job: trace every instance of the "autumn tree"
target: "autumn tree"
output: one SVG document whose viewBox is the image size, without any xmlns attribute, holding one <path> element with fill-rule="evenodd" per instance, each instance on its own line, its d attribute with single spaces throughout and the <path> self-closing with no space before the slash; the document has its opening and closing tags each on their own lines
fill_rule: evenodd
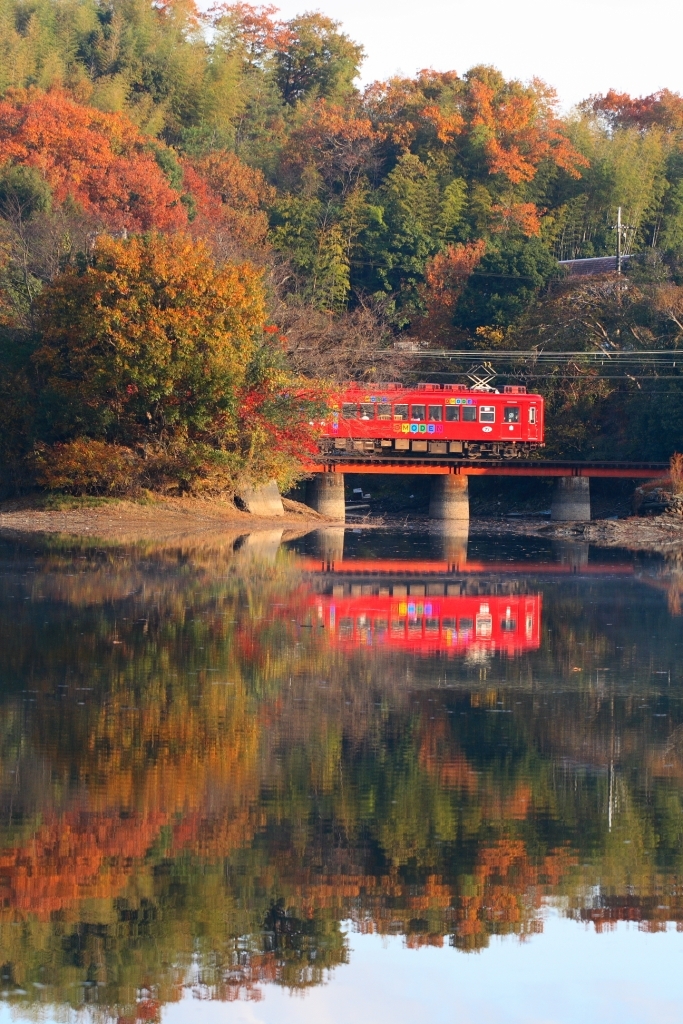
<svg viewBox="0 0 683 1024">
<path fill-rule="evenodd" d="M 116 230 L 178 229 L 187 223 L 186 211 L 138 129 L 122 115 L 104 113 L 76 102 L 62 91 L 42 93 L 35 89 L 11 91 L 0 103 L 0 166 L 22 166 L 34 169 L 43 177 L 57 202 L 71 199 L 87 213 L 96 216 L 109 228 Z"/>
<path fill-rule="evenodd" d="M 248 264 L 215 264 L 205 244 L 180 236 L 153 234 L 121 240 L 100 236 L 90 261 L 67 271 L 40 295 L 37 320 L 40 342 L 33 358 L 39 384 L 36 436 L 43 445 L 37 457 L 42 480 L 62 487 L 72 471 L 77 490 L 79 466 L 88 482 L 92 477 L 88 444 L 111 445 L 113 490 L 144 479 L 175 488 L 231 488 L 240 477 L 287 476 L 308 442 L 302 416 L 291 390 L 294 383 L 278 365 L 277 350 L 264 330 L 265 302 L 261 273 Z M 98 447 L 98 458 L 104 458 L 105 448 Z"/>
<path fill-rule="evenodd" d="M 487 245 L 483 240 L 466 245 L 450 246 L 445 250 L 438 253 L 427 263 L 425 270 L 425 284 L 421 290 L 421 294 L 425 307 L 424 318 L 413 323 L 413 328 L 419 336 L 437 344 L 447 344 L 453 334 L 454 326 L 454 316 L 458 301 L 470 276 L 483 257 Z"/>
<path fill-rule="evenodd" d="M 228 152 L 213 152 L 201 158 L 185 161 L 183 182 L 193 207 L 192 234 L 211 240 L 219 256 L 225 258 L 239 253 L 240 248 L 253 254 L 265 246 L 269 227 L 266 209 L 274 201 L 275 191 L 266 181 L 262 172 L 243 163 L 235 154 Z"/>
</svg>

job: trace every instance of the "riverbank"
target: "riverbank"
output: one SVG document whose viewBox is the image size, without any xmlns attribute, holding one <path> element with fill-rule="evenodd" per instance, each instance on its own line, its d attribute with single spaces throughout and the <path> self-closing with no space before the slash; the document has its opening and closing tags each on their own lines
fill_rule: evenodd
<svg viewBox="0 0 683 1024">
<path fill-rule="evenodd" d="M 298 502 L 283 498 L 285 515 L 276 517 L 262 517 L 237 509 L 231 501 L 216 499 L 155 497 L 144 501 L 117 499 L 83 499 L 30 497 L 0 503 L 0 532 L 17 534 L 54 533 L 97 537 L 108 540 L 167 539 L 186 535 L 223 530 L 234 532 L 248 532 L 278 529 L 300 533 L 303 528 L 312 529 L 332 521 Z"/>
<path fill-rule="evenodd" d="M 550 537 L 554 539 L 589 543 L 605 547 L 618 547 L 634 550 L 658 552 L 683 552 L 683 517 L 665 514 L 657 516 L 640 517 L 634 516 L 623 519 L 607 519 L 588 522 L 551 522 L 535 519 L 480 519 L 471 521 L 470 533 Z"/>
<path fill-rule="evenodd" d="M 234 533 L 274 530 L 298 534 L 335 522 L 299 502 L 284 498 L 285 516 L 263 517 L 240 510 L 230 501 L 217 499 L 155 497 L 144 501 L 117 499 L 83 499 L 30 497 L 0 503 L 0 534 L 61 534 L 97 537 L 106 540 L 165 539 L 225 530 Z M 470 520 L 469 534 L 536 536 L 635 550 L 665 552 L 683 552 L 683 516 L 666 515 L 595 520 L 585 523 L 559 523 L 537 518 L 476 517 Z M 348 527 L 380 528 L 393 525 L 423 529 L 430 522 L 423 517 L 369 517 L 349 517 Z"/>
</svg>

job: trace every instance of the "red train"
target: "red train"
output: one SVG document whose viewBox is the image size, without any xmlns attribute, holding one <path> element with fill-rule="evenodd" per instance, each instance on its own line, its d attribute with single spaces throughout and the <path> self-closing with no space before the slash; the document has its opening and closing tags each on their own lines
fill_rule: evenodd
<svg viewBox="0 0 683 1024">
<path fill-rule="evenodd" d="M 322 423 L 321 450 L 324 454 L 344 455 L 357 453 L 374 454 L 402 453 L 408 456 L 417 453 L 436 456 L 455 455 L 466 459 L 527 457 L 544 442 L 544 401 L 539 394 L 527 394 L 525 387 L 505 386 L 501 392 L 474 390 L 464 385 L 446 385 L 422 383 L 410 388 L 396 383 L 369 385 L 351 383 L 331 401 L 329 415 Z"/>
</svg>

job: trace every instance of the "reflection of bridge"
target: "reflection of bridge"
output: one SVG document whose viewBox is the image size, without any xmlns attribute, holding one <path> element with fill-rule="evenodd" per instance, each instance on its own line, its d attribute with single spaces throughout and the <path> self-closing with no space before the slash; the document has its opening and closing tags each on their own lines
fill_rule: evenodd
<svg viewBox="0 0 683 1024">
<path fill-rule="evenodd" d="M 471 561 L 455 562 L 435 560 L 425 561 L 400 560 L 356 559 L 327 560 L 311 558 L 300 560 L 301 567 L 312 572 L 330 572 L 336 575 L 381 576 L 385 575 L 418 576 L 433 576 L 450 574 L 454 572 L 468 574 L 511 574 L 520 575 L 588 573 L 594 575 L 616 574 L 623 575 L 633 575 L 634 569 L 631 564 L 603 563 L 592 563 L 571 559 L 565 561 L 536 563 L 526 562 L 481 562 Z"/>
<path fill-rule="evenodd" d="M 483 574 L 490 578 L 494 576 L 513 576 L 562 575 L 576 573 L 596 575 L 631 575 L 635 572 L 632 562 L 589 562 L 589 546 L 586 542 L 564 541 L 552 541 L 553 559 L 545 561 L 492 561 L 470 560 L 468 556 L 469 529 L 467 522 L 446 522 L 431 528 L 440 558 L 379 558 L 345 557 L 344 549 L 346 528 L 342 526 L 326 527 L 315 531 L 315 554 L 299 557 L 298 564 L 305 572 L 330 576 L 332 580 L 356 577 L 360 579 L 393 577 L 410 578 L 416 586 L 422 577 L 431 586 L 437 586 L 439 578 L 451 577 L 448 582 L 453 583 L 456 576 L 471 577 Z"/>
<path fill-rule="evenodd" d="M 586 521 L 590 519 L 590 478 L 652 479 L 666 476 L 669 470 L 667 464 L 626 462 L 598 463 L 545 462 L 540 460 L 523 462 L 517 460 L 499 461 L 464 461 L 461 457 L 430 457 L 405 459 L 395 455 L 365 456 L 360 453 L 352 456 L 325 456 L 324 462 L 312 463 L 307 467 L 313 478 L 308 501 L 321 513 L 341 521 L 345 518 L 344 474 L 427 475 L 432 476 L 432 491 L 430 505 L 430 517 L 443 520 L 468 520 L 469 514 L 468 477 L 475 476 L 538 477 L 557 479 L 552 506 L 552 518 L 561 521 Z"/>
</svg>

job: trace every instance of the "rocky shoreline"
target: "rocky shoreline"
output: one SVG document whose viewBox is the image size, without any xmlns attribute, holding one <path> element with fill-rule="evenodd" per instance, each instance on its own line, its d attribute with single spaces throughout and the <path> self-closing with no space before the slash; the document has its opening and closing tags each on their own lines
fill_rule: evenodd
<svg viewBox="0 0 683 1024">
<path fill-rule="evenodd" d="M 683 551 L 683 516 L 667 513 L 662 515 L 643 517 L 634 516 L 622 519 L 595 520 L 590 522 L 551 522 L 534 519 L 477 519 L 470 522 L 470 532 L 506 535 L 535 536 L 563 540 L 582 541 L 605 547 L 621 547 L 633 550 L 668 552 Z"/>
</svg>

